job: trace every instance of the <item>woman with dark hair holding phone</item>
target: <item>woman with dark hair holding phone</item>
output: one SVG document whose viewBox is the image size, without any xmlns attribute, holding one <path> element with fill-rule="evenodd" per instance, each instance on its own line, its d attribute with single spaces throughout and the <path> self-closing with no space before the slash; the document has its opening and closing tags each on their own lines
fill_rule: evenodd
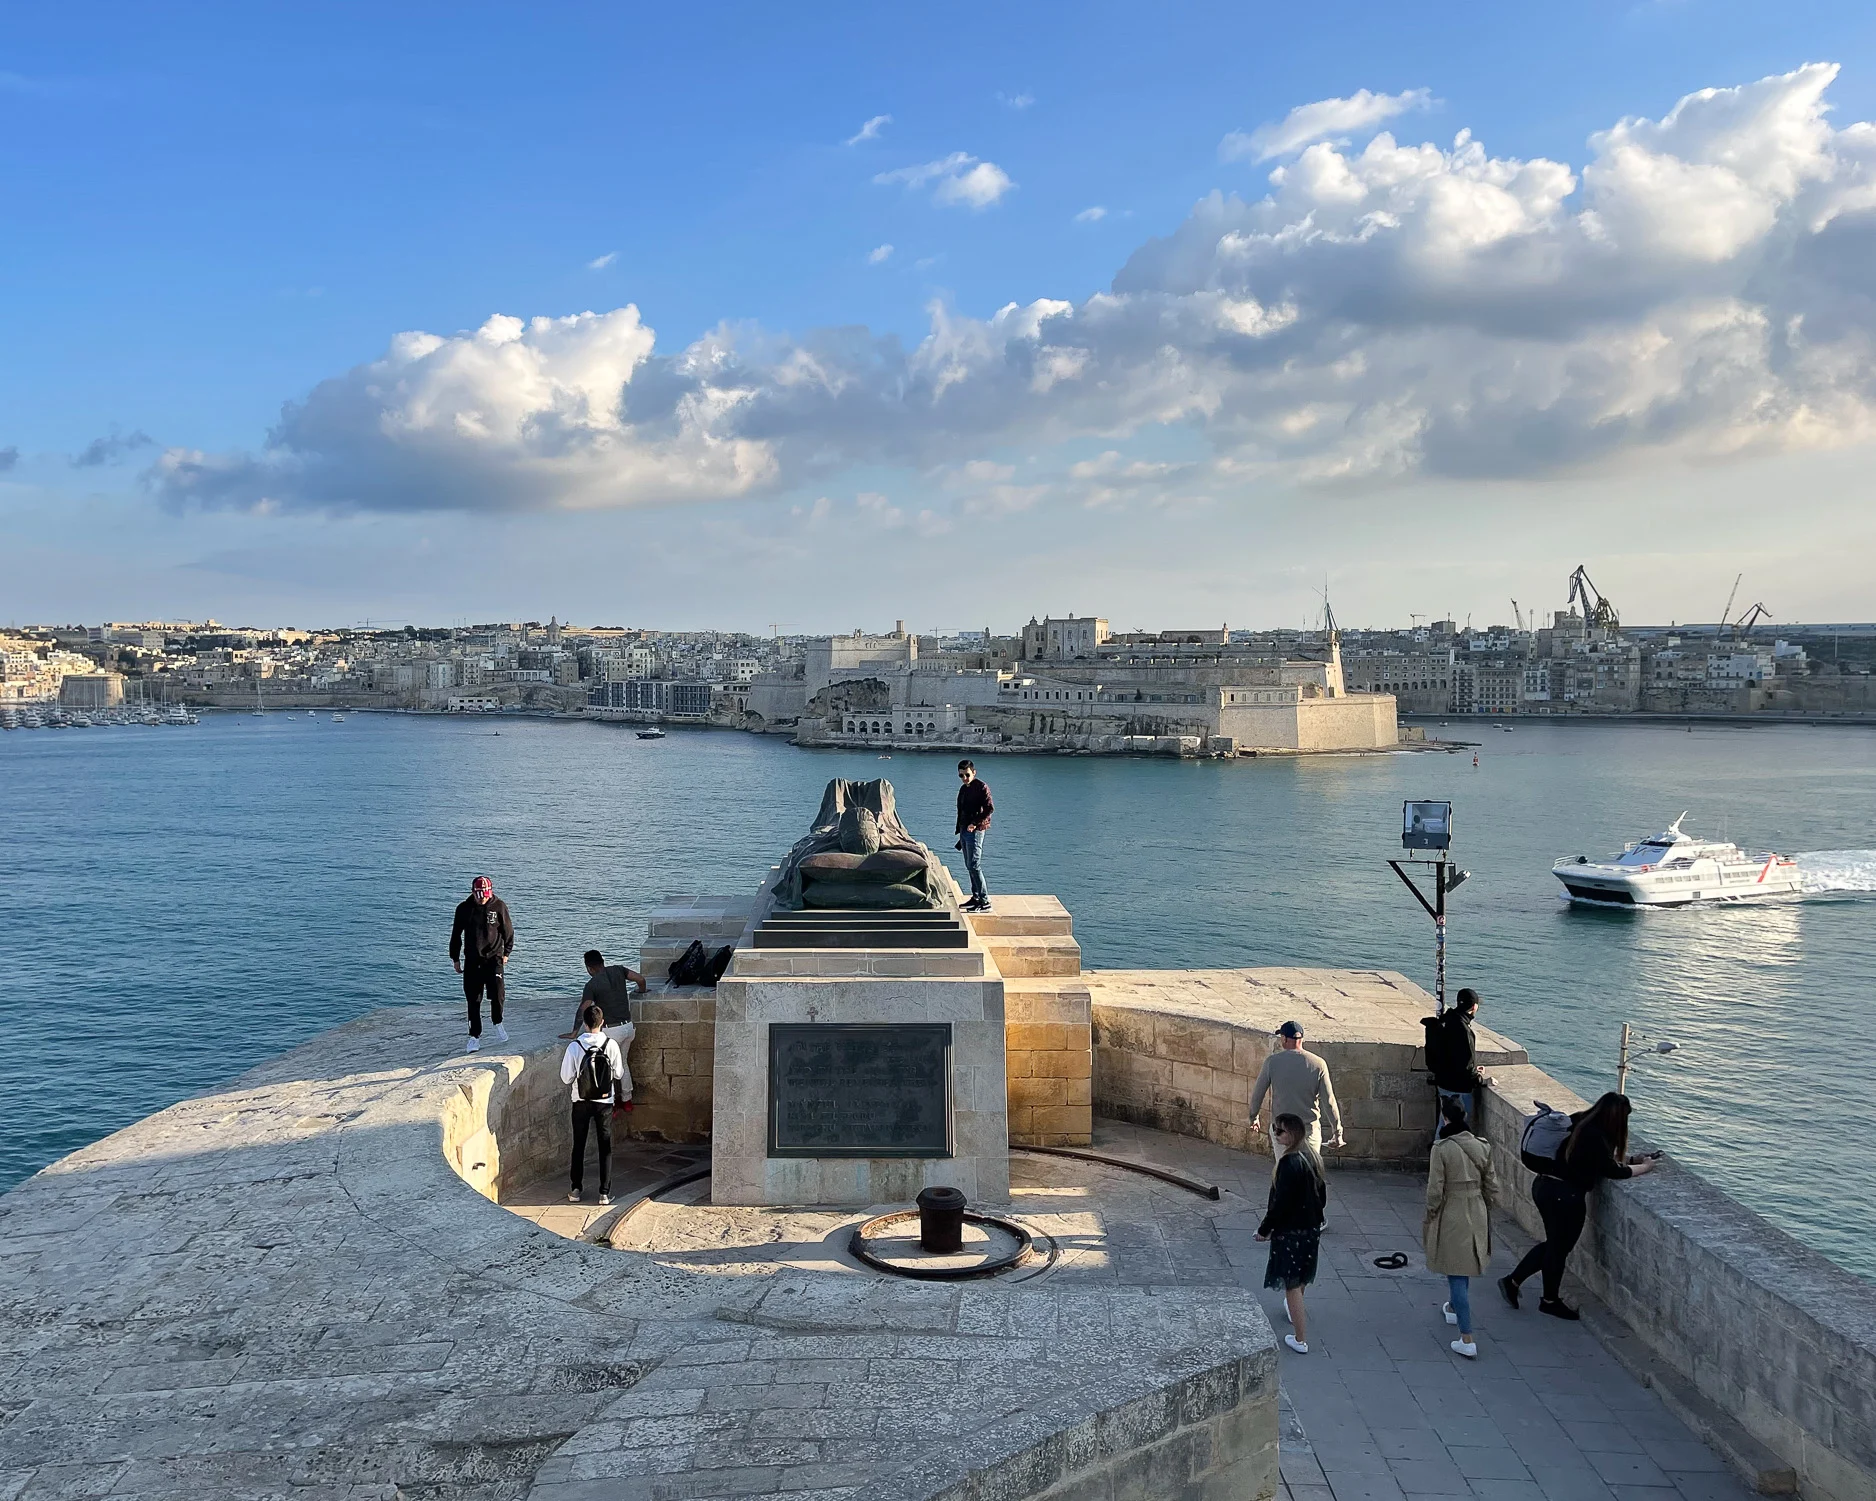
<svg viewBox="0 0 1876 1501">
<path fill-rule="evenodd" d="M 1572 1115 L 1573 1126 L 1559 1154 L 1555 1173 L 1539 1174 L 1531 1192 L 1545 1227 L 1545 1239 L 1531 1248 L 1512 1273 L 1498 1281 L 1502 1294 L 1514 1309 L 1519 1306 L 1520 1285 L 1541 1268 L 1543 1289 L 1538 1311 L 1570 1321 L 1581 1317 L 1578 1311 L 1561 1300 L 1561 1283 L 1567 1259 L 1585 1225 L 1588 1195 L 1605 1179 L 1625 1179 L 1646 1174 L 1656 1165 L 1659 1153 L 1630 1156 L 1627 1149 L 1632 1106 L 1625 1096 L 1612 1092 L 1603 1094 L 1589 1109 Z"/>
<path fill-rule="evenodd" d="M 1310 1145 L 1304 1120 L 1287 1112 L 1276 1117 L 1272 1126 L 1280 1156 L 1272 1181 L 1266 1213 L 1256 1232 L 1256 1240 L 1271 1243 L 1264 1286 L 1284 1289 L 1287 1313 L 1294 1330 L 1284 1336 L 1284 1343 L 1299 1355 L 1308 1353 L 1304 1289 L 1317 1275 L 1319 1243 L 1327 1194 L 1325 1174 L 1319 1157 Z"/>
</svg>

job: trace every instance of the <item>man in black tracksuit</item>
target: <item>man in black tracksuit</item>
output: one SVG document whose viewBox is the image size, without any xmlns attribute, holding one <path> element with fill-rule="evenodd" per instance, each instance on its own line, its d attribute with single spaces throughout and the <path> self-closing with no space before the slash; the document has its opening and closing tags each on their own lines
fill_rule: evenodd
<svg viewBox="0 0 1876 1501">
<path fill-rule="evenodd" d="M 1422 1018 L 1427 1031 L 1425 1057 L 1439 1096 L 1436 1105 L 1436 1140 L 1440 1119 L 1439 1109 L 1447 1098 L 1458 1099 L 1471 1118 L 1476 1091 L 1491 1081 L 1480 1072 L 1476 1064 L 1477 1048 L 1473 1025 L 1481 999 L 1475 990 L 1463 987 L 1457 994 L 1454 1005 L 1441 1016 Z"/>
<path fill-rule="evenodd" d="M 486 990 L 497 1042 L 509 1040 L 503 1022 L 505 964 L 514 947 L 514 929 L 507 905 L 494 895 L 491 878 L 479 875 L 473 880 L 471 897 L 457 906 L 448 950 L 456 971 L 463 976 L 469 1032 L 465 1052 L 478 1051 L 481 1033 L 481 996 Z"/>
</svg>

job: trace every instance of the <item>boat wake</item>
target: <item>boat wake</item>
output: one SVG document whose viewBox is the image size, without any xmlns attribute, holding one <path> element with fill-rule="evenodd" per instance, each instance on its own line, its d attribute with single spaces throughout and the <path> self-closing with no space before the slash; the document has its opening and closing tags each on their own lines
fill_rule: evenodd
<svg viewBox="0 0 1876 1501">
<path fill-rule="evenodd" d="M 1804 895 L 1876 892 L 1876 849 L 1834 850 L 1795 853 L 1793 857 L 1798 866 Z"/>
</svg>

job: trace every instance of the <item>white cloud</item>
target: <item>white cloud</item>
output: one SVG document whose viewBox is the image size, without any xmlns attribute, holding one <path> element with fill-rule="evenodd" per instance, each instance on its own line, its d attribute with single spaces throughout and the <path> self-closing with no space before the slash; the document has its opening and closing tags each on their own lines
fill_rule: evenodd
<svg viewBox="0 0 1876 1501">
<path fill-rule="evenodd" d="M 1288 154 L 1314 142 L 1329 139 L 1339 140 L 1379 125 L 1413 109 L 1425 108 L 1431 101 L 1428 89 L 1409 90 L 1397 95 L 1377 94 L 1363 88 L 1348 98 L 1332 98 L 1296 107 L 1281 121 L 1268 123 L 1250 132 L 1232 131 L 1219 143 L 1220 160 L 1260 162 Z"/>
<path fill-rule="evenodd" d="M 893 117 L 888 114 L 881 114 L 868 119 L 854 135 L 846 139 L 845 145 L 852 146 L 879 138 L 885 126 L 891 123 Z"/>
<path fill-rule="evenodd" d="M 1012 95 L 999 92 L 997 96 L 999 102 L 1011 109 L 1018 111 L 1026 110 L 1034 105 L 1036 101 L 1034 96 L 1026 91 Z"/>
<path fill-rule="evenodd" d="M 944 159 L 876 174 L 874 183 L 885 185 L 901 184 L 914 189 L 930 186 L 934 202 L 947 206 L 959 206 L 982 210 L 994 204 L 1016 185 L 997 164 L 957 151 Z"/>
<path fill-rule="evenodd" d="M 1593 139 L 1585 166 L 1493 156 L 1463 131 L 1449 149 L 1380 135 L 1357 151 L 1318 141 L 1272 174 L 1269 194 L 1253 202 L 1213 193 L 1174 232 L 1140 246 L 1106 290 L 1079 303 L 1045 298 L 976 318 L 936 303 L 918 343 L 844 326 L 791 337 L 722 326 L 687 346 L 660 353 L 635 308 L 528 322 L 499 315 L 471 333 L 398 335 L 383 358 L 327 380 L 286 409 L 259 456 L 166 451 L 149 478 L 169 502 L 323 508 L 503 510 L 606 507 L 758 495 L 816 483 L 861 465 L 951 474 L 986 488 L 980 502 L 1008 508 L 1043 496 L 1241 495 L 1268 478 L 1336 483 L 1550 475 L 1592 463 L 1607 471 L 1655 453 L 1698 459 L 1823 447 L 1876 435 L 1876 126 L 1828 124 L 1825 94 L 1837 70 L 1821 64 L 1738 88 L 1693 94 L 1660 119 L 1626 119 Z M 976 162 L 961 156 L 892 177 L 917 188 L 955 179 Z M 1015 447 L 1028 454 L 1029 484 L 966 466 Z M 1054 446 L 1093 438 L 1103 457 L 1071 467 Z M 1195 457 L 1155 470 L 1171 451 Z M 1153 454 L 1128 451 L 1150 433 Z"/>
<path fill-rule="evenodd" d="M 885 243 L 878 246 L 868 253 L 866 258 L 868 265 L 878 265 L 887 261 L 894 252 L 894 246 L 890 243 Z"/>
<path fill-rule="evenodd" d="M 1073 217 L 1076 223 L 1091 223 L 1098 222 L 1107 216 L 1108 211 L 1104 206 L 1094 205 L 1079 212 Z"/>
<path fill-rule="evenodd" d="M 587 269 L 595 271 L 603 270 L 613 264 L 617 257 L 617 252 L 613 251 L 601 255 L 591 260 L 586 263 Z"/>
</svg>

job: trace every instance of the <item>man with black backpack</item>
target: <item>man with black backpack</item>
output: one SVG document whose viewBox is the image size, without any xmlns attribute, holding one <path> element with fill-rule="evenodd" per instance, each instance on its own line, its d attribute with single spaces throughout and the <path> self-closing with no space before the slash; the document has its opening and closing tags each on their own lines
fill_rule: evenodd
<svg viewBox="0 0 1876 1501">
<path fill-rule="evenodd" d="M 1478 1070 L 1476 1038 L 1473 1027 L 1480 1001 L 1477 991 L 1464 987 L 1456 993 L 1455 1004 L 1440 1015 L 1423 1018 L 1426 1061 L 1437 1091 L 1435 1137 L 1437 1141 L 1443 1107 L 1448 1098 L 1457 1101 L 1471 1119 L 1476 1091 L 1490 1083 L 1490 1078 Z"/>
<path fill-rule="evenodd" d="M 583 1201 L 583 1172 L 586 1141 L 589 1128 L 595 1133 L 599 1165 L 599 1204 L 610 1204 L 611 1118 L 619 1083 L 625 1076 L 625 1065 L 617 1041 L 605 1032 L 606 1015 L 597 1004 L 587 1003 L 582 1014 L 583 1031 L 567 1047 L 561 1066 L 561 1079 L 571 1087 L 572 1148 L 568 1202 Z"/>
</svg>

